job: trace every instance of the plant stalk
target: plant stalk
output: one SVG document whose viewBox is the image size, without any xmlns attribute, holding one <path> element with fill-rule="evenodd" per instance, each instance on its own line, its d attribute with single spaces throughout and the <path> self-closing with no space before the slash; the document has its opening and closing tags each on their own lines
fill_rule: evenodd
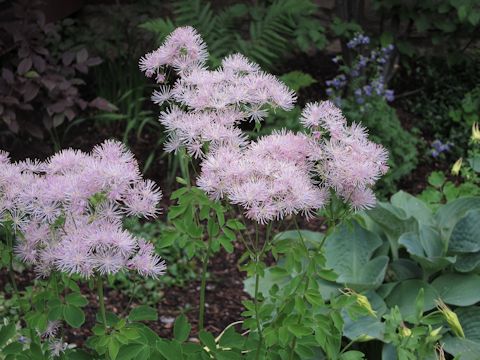
<svg viewBox="0 0 480 360">
<path fill-rule="evenodd" d="M 13 268 L 13 255 L 14 257 L 13 248 L 13 240 L 11 232 L 8 230 L 6 230 L 6 236 L 7 244 L 9 251 L 9 270 L 8 270 L 11 283 L 12 287 L 17 298 L 17 301 L 20 301 L 20 297 L 17 284 L 15 278 L 15 276 Z"/>
<path fill-rule="evenodd" d="M 104 287 L 103 280 L 101 276 L 97 276 L 97 287 L 99 302 L 99 308 L 101 316 L 102 321 L 105 328 L 106 330 L 107 326 L 106 311 L 105 307 L 104 296 Z"/>
<path fill-rule="evenodd" d="M 200 292 L 199 316 L 199 323 L 198 321 L 199 330 L 202 330 L 204 327 L 205 305 L 205 297 L 206 283 L 206 279 L 208 263 L 210 256 L 212 239 L 209 237 L 207 245 L 207 251 L 203 260 L 202 269 L 201 285 Z"/>
</svg>

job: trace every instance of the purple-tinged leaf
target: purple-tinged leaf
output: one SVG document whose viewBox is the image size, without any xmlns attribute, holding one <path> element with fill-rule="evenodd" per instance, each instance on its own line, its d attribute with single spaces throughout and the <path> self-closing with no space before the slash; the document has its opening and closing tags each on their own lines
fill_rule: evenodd
<svg viewBox="0 0 480 360">
<path fill-rule="evenodd" d="M 17 105 L 19 104 L 19 100 L 16 98 L 12 96 L 7 96 L 2 99 L 3 100 L 2 102 L 8 105 Z"/>
<path fill-rule="evenodd" d="M 45 59 L 42 57 L 37 55 L 33 55 L 33 65 L 38 72 L 41 73 L 45 71 L 46 65 Z"/>
<path fill-rule="evenodd" d="M 88 103 L 84 100 L 80 98 L 79 99 L 75 99 L 77 100 L 75 101 L 78 106 L 79 106 L 81 110 L 85 110 L 88 105 Z"/>
<path fill-rule="evenodd" d="M 89 106 L 92 107 L 96 108 L 103 111 L 111 111 L 109 112 L 117 111 L 118 109 L 116 106 L 109 102 L 105 99 L 100 97 L 97 97 L 89 103 Z"/>
<path fill-rule="evenodd" d="M 87 74 L 88 72 L 88 66 L 84 63 L 79 63 L 75 65 L 75 69 L 84 74 Z"/>
<path fill-rule="evenodd" d="M 61 100 L 47 107 L 48 111 L 52 113 L 63 113 L 68 105 L 69 105 L 67 101 L 64 99 Z"/>
<path fill-rule="evenodd" d="M 48 130 L 52 128 L 53 122 L 52 118 L 49 116 L 47 116 L 45 115 L 42 120 L 43 123 L 45 128 Z"/>
<path fill-rule="evenodd" d="M 81 64 L 85 62 L 88 58 L 88 52 L 86 48 L 83 48 L 76 53 L 76 58 L 77 64 Z"/>
<path fill-rule="evenodd" d="M 25 102 L 29 102 L 34 99 L 37 95 L 39 91 L 39 90 L 38 86 L 31 82 L 28 82 L 25 87 L 24 90 L 23 94 L 24 100 Z"/>
<path fill-rule="evenodd" d="M 19 110 L 20 109 L 26 111 L 33 111 L 33 107 L 32 105 L 28 103 L 23 103 L 23 102 L 18 105 Z"/>
<path fill-rule="evenodd" d="M 86 61 L 86 65 L 90 67 L 92 66 L 96 66 L 102 63 L 102 59 L 99 57 L 91 57 Z"/>
<path fill-rule="evenodd" d="M 54 80 L 47 77 L 42 77 L 41 80 L 42 83 L 48 91 L 52 91 L 56 86 L 56 82 Z"/>
<path fill-rule="evenodd" d="M 26 58 L 22 60 L 18 66 L 17 71 L 20 75 L 24 74 L 31 69 L 32 65 L 32 59 L 30 58 Z"/>
<path fill-rule="evenodd" d="M 72 62 L 75 57 L 75 53 L 74 53 L 70 51 L 66 51 L 62 56 L 62 61 L 65 66 L 69 66 Z"/>
<path fill-rule="evenodd" d="M 46 48 L 42 47 L 38 46 L 40 47 L 35 47 L 34 50 L 36 53 L 44 56 L 48 56 L 49 55 L 49 51 Z"/>
<path fill-rule="evenodd" d="M 56 114 L 53 118 L 53 126 L 56 127 L 60 126 L 63 122 L 65 117 L 66 116 L 62 113 L 58 114 Z"/>
<path fill-rule="evenodd" d="M 44 135 L 42 129 L 37 125 L 33 123 L 29 123 L 25 128 L 27 132 L 31 134 L 34 137 L 41 139 L 43 139 Z"/>
<path fill-rule="evenodd" d="M 68 120 L 71 121 L 76 117 L 76 115 L 75 111 L 71 108 L 67 108 L 64 113 Z"/>
<path fill-rule="evenodd" d="M 14 76 L 13 72 L 9 69 L 5 68 L 2 68 L 2 78 L 9 84 L 13 84 L 14 80 Z"/>
</svg>

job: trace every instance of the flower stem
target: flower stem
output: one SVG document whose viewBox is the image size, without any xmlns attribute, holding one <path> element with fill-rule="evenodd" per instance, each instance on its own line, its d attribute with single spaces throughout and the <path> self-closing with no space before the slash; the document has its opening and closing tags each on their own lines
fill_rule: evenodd
<svg viewBox="0 0 480 360">
<path fill-rule="evenodd" d="M 17 285 L 15 278 L 15 274 L 13 268 L 13 259 L 14 255 L 13 250 L 13 238 L 11 233 L 7 228 L 6 232 L 6 236 L 7 244 L 9 251 L 9 275 L 12 287 L 17 298 L 17 301 L 20 302 L 20 297 Z"/>
<path fill-rule="evenodd" d="M 104 297 L 104 287 L 103 280 L 101 276 L 97 276 L 97 287 L 99 302 L 99 308 L 101 316 L 102 321 L 105 328 L 106 330 L 107 326 L 107 323 L 105 306 Z"/>
<path fill-rule="evenodd" d="M 212 239 L 209 237 L 207 245 L 207 251 L 203 260 L 202 269 L 201 285 L 200 292 L 199 316 L 199 320 L 198 325 L 200 331 L 204 328 L 205 304 L 205 297 L 206 283 L 206 279 L 208 263 L 210 256 Z"/>
<path fill-rule="evenodd" d="M 259 309 L 259 301 L 258 297 L 259 293 L 260 275 L 259 269 L 263 256 L 268 245 L 271 231 L 271 224 L 267 225 L 265 242 L 260 250 L 259 247 L 259 232 L 258 225 L 259 224 L 255 223 L 255 249 L 256 253 L 255 258 L 255 281 L 254 302 L 254 306 L 257 329 L 259 336 L 259 340 L 256 353 L 255 359 L 258 360 L 260 357 L 260 352 L 263 341 L 263 330 L 261 326 L 260 320 Z"/>
</svg>

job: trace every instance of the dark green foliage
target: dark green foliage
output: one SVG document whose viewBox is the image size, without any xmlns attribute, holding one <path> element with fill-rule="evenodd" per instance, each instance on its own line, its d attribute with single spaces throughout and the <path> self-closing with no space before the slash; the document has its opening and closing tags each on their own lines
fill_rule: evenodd
<svg viewBox="0 0 480 360">
<path fill-rule="evenodd" d="M 401 54 L 409 57 L 418 56 L 419 54 L 416 44 L 410 37 L 414 31 L 423 35 L 430 41 L 433 51 L 429 49 L 428 53 L 439 52 L 447 55 L 447 60 L 451 65 L 463 61 L 466 48 L 478 39 L 478 26 L 480 22 L 480 4 L 475 0 L 427 0 L 419 1 L 383 0 L 374 0 L 373 4 L 374 8 L 378 12 L 382 19 L 385 31 L 381 36 L 392 39 Z"/>
<path fill-rule="evenodd" d="M 314 16 L 316 8 L 312 0 L 285 0 L 261 1 L 254 5 L 248 5 L 244 3 L 236 3 L 219 10 L 213 10 L 211 4 L 203 0 L 176 0 L 173 4 L 173 19 L 155 19 L 143 23 L 141 27 L 156 34 L 159 43 L 177 26 L 190 25 L 197 29 L 207 44 L 213 65 L 218 64 L 221 58 L 238 51 L 264 67 L 274 67 L 280 58 L 295 49 L 306 50 L 313 46 L 320 48 L 327 46 L 323 28 Z"/>
<path fill-rule="evenodd" d="M 429 60 L 424 63 L 417 63 L 405 86 L 406 92 L 413 91 L 411 95 L 399 101 L 402 107 L 407 111 L 414 114 L 417 119 L 416 125 L 425 135 L 430 142 L 438 138 L 445 143 L 450 142 L 454 144 L 452 154 L 456 157 L 462 156 L 464 151 L 467 147 L 472 122 L 465 120 L 465 115 L 470 114 L 475 115 L 471 112 L 470 105 L 477 103 L 475 93 L 471 93 L 469 101 L 466 96 L 476 87 L 480 80 L 480 66 L 473 56 L 470 61 L 461 66 L 449 68 L 443 59 L 438 58 Z M 401 75 L 398 79 L 398 85 L 402 86 Z M 467 107 L 468 112 L 463 108 Z"/>
</svg>

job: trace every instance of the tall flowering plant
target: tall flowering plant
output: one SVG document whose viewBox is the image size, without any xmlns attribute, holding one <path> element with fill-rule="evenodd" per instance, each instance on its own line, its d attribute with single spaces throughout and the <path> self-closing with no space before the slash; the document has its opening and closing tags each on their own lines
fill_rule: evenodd
<svg viewBox="0 0 480 360">
<path fill-rule="evenodd" d="M 11 162 L 7 153 L 0 153 L 0 222 L 6 241 L 10 278 L 18 300 L 22 300 L 17 287 L 13 267 L 14 255 L 25 264 L 32 265 L 39 279 L 48 279 L 46 287 L 41 294 L 51 306 L 48 315 L 43 314 L 27 303 L 22 309 L 29 327 L 40 332 L 40 340 L 47 339 L 53 356 L 59 356 L 68 348 L 61 338 L 55 338 L 63 321 L 74 327 L 81 326 L 85 318 L 80 308 L 86 305 L 86 300 L 80 293 L 78 286 L 74 286 L 69 279 L 86 280 L 95 279 L 97 283 L 100 308 L 100 318 L 105 330 L 108 326 L 104 302 L 103 283 L 105 277 L 123 271 L 134 271 L 143 276 L 159 277 L 166 271 L 165 262 L 155 253 L 153 244 L 144 239 L 137 238 L 122 227 L 122 220 L 129 215 L 153 219 L 159 212 L 158 203 L 162 196 L 160 191 L 152 181 L 142 179 L 138 165 L 132 154 L 122 143 L 115 141 L 106 141 L 88 153 L 70 149 L 61 151 L 44 161 L 28 160 L 15 163 Z M 62 299 L 61 279 L 72 292 Z M 33 332 L 28 339 L 33 343 L 36 338 Z"/>
<path fill-rule="evenodd" d="M 299 120 L 304 127 L 303 133 L 293 133 L 282 130 L 252 141 L 242 130 L 242 122 L 255 121 L 258 127 L 268 112 L 280 108 L 289 111 L 295 102 L 295 95 L 275 77 L 261 71 L 258 66 L 239 54 L 231 55 L 223 59 L 219 68 L 211 70 L 206 68 L 207 49 L 201 38 L 192 27 L 177 28 L 159 49 L 146 55 L 140 61 L 140 68 L 160 84 L 160 90 L 153 92 L 152 101 L 168 106 L 159 117 L 169 137 L 165 150 L 178 153 L 186 169 L 193 168 L 198 176 L 194 179 L 179 179 L 185 186 L 173 194 L 178 204 L 170 210 L 175 213 L 170 217 L 179 232 L 193 239 L 181 241 L 187 248 L 194 241 L 202 251 L 203 270 L 200 294 L 199 329 L 203 329 L 206 273 L 209 257 L 223 245 L 227 251 L 232 251 L 231 242 L 238 238 L 247 252 L 244 259 L 251 259 L 245 268 L 254 278 L 253 303 L 245 302 L 247 319 L 244 323 L 256 348 L 248 351 L 257 359 L 265 357 L 268 349 L 272 347 L 272 336 L 278 337 L 279 329 L 272 320 L 265 320 L 265 312 L 269 308 L 261 291 L 260 279 L 264 274 L 266 252 L 281 253 L 272 241 L 273 230 L 303 215 L 307 220 L 323 213 L 331 226 L 329 234 L 337 222 L 356 211 L 373 207 L 376 201 L 372 188 L 380 177 L 387 172 L 387 153 L 383 147 L 370 141 L 365 128 L 358 124 L 348 124 L 340 109 L 329 101 L 307 104 Z M 312 289 L 309 280 L 325 263 L 322 253 L 322 245 L 310 250 L 297 226 L 300 247 L 296 250 L 312 261 L 299 265 L 296 291 L 303 291 L 302 296 L 319 297 L 318 288 Z M 293 358 L 299 349 L 296 343 L 298 336 L 290 332 L 284 333 L 289 346 L 288 357 Z M 288 298 L 279 307 L 278 317 L 289 311 Z M 224 217 L 228 210 L 240 214 L 225 221 Z M 252 237 L 246 229 L 250 223 L 256 229 Z M 205 333 L 200 333 L 201 340 L 208 343 Z M 295 318 L 295 323 L 303 321 L 301 316 Z M 215 350 L 211 344 L 207 345 L 210 352 Z"/>
</svg>

